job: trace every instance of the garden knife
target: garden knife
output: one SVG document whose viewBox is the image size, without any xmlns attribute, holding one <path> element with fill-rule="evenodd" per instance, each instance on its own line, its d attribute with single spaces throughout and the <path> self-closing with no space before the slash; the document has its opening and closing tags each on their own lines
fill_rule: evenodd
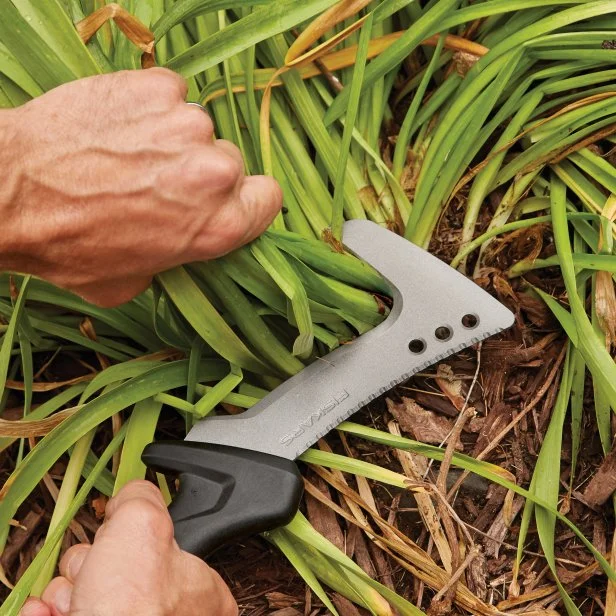
<svg viewBox="0 0 616 616">
<path fill-rule="evenodd" d="M 343 224 L 343 245 L 379 271 L 388 284 L 393 303 L 389 316 L 375 328 L 317 360 L 286 381 L 248 410 L 238 415 L 206 417 L 194 425 L 184 441 L 157 442 L 147 446 L 141 458 L 148 467 L 180 473 L 179 491 L 170 507 L 177 541 L 181 548 L 202 557 L 228 541 L 269 530 L 288 523 L 298 510 L 303 484 L 295 459 L 320 438 L 371 400 L 436 362 L 513 324 L 513 314 L 486 292 L 456 270 L 405 239 L 369 221 L 353 220 Z"/>
</svg>

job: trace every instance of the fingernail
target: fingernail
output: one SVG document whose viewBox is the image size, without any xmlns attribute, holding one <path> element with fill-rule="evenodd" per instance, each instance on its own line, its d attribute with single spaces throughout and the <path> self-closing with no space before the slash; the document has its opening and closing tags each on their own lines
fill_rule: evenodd
<svg viewBox="0 0 616 616">
<path fill-rule="evenodd" d="M 68 583 L 61 586 L 56 592 L 53 598 L 53 604 L 56 609 L 60 614 L 69 616 L 68 615 L 70 611 L 70 606 L 72 591 L 72 587 Z"/>
<path fill-rule="evenodd" d="M 84 549 L 80 549 L 71 557 L 66 566 L 66 572 L 65 574 L 71 582 L 75 581 L 78 575 L 83 564 L 83 562 L 88 552 Z"/>
</svg>

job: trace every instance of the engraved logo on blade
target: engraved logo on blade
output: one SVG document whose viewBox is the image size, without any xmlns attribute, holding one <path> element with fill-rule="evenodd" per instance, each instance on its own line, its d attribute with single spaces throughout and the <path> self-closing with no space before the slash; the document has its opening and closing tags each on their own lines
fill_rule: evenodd
<svg viewBox="0 0 616 616">
<path fill-rule="evenodd" d="M 343 401 L 349 397 L 349 393 L 345 390 L 342 390 L 328 400 L 316 411 L 312 413 L 300 422 L 298 426 L 293 430 L 280 438 L 280 443 L 286 446 L 291 444 L 294 440 L 305 433 L 306 429 L 310 428 L 326 415 L 339 405 Z"/>
</svg>

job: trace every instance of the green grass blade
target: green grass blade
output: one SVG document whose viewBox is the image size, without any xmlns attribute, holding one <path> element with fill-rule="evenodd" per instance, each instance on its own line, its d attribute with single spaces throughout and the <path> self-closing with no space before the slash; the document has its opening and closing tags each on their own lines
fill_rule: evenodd
<svg viewBox="0 0 616 616">
<path fill-rule="evenodd" d="M 43 91 L 37 83 L 1 42 L 0 44 L 0 72 L 3 74 L 32 97 L 41 95 Z"/>
<path fill-rule="evenodd" d="M 209 12 L 214 12 L 219 10 L 254 6 L 273 3 L 277 0 L 184 0 L 177 1 L 157 20 L 152 29 L 157 39 L 161 38 L 175 26 L 193 17 Z"/>
<path fill-rule="evenodd" d="M 415 120 L 419 109 L 424 99 L 427 88 L 439 64 L 445 40 L 445 35 L 441 34 L 433 55 L 425 71 L 411 103 L 407 111 L 398 135 L 394 152 L 393 163 L 393 173 L 397 180 L 401 178 L 407 155 Z"/>
<path fill-rule="evenodd" d="M 79 481 L 81 477 L 86 457 L 89 451 L 96 432 L 95 428 L 80 438 L 71 452 L 70 458 L 63 476 L 61 485 L 49 526 L 48 534 L 52 534 L 60 524 L 75 497 Z M 42 594 L 54 575 L 61 548 L 61 544 L 57 542 L 31 590 L 31 594 L 38 597 Z"/>
<path fill-rule="evenodd" d="M 22 283 L 20 291 L 9 321 L 8 327 L 4 335 L 0 349 L 0 391 L 4 391 L 13 349 L 17 337 L 18 327 L 27 296 L 27 291 L 30 278 L 26 277 Z"/>
<path fill-rule="evenodd" d="M 555 461 L 559 461 L 561 457 L 563 429 L 569 401 L 572 381 L 572 364 L 571 345 L 569 345 L 557 398 L 555 404 L 553 414 L 536 463 L 534 471 L 533 491 L 550 504 L 553 510 L 558 508 L 561 467 Z M 534 509 L 539 538 L 544 554 L 560 592 L 569 616 L 580 616 L 579 611 L 558 579 L 554 549 L 556 518 L 552 513 L 540 507 Z"/>
<path fill-rule="evenodd" d="M 362 86 L 362 94 L 378 79 L 395 68 L 426 38 L 445 29 L 443 18 L 460 4 L 460 0 L 441 0 L 424 12 L 418 20 L 396 41 L 384 52 L 372 61 L 366 70 Z M 343 115 L 349 103 L 350 92 L 346 87 L 336 98 L 334 102 L 325 115 L 324 121 L 326 125 L 331 124 Z"/>
<path fill-rule="evenodd" d="M 251 251 L 263 268 L 272 278 L 289 300 L 291 304 L 295 321 L 299 330 L 299 334 L 293 345 L 293 354 L 303 359 L 309 358 L 313 351 L 314 332 L 307 293 L 300 279 L 285 257 L 271 240 L 265 237 L 260 237 L 251 244 Z"/>
<path fill-rule="evenodd" d="M 141 454 L 145 446 L 154 440 L 154 434 L 162 407 L 162 403 L 152 398 L 147 398 L 135 404 L 128 421 L 128 427 L 122 451 L 122 455 L 115 480 L 113 491 L 113 496 L 125 485 L 130 481 L 137 479 L 145 479 L 146 467 L 141 460 Z"/>
<path fill-rule="evenodd" d="M 341 241 L 342 226 L 344 219 L 344 187 L 347 168 L 347 162 L 359 107 L 360 96 L 366 65 L 366 61 L 374 16 L 371 12 L 362 26 L 358 46 L 352 78 L 349 88 L 350 92 L 349 96 L 350 100 L 347 109 L 340 153 L 334 184 L 334 195 L 332 209 L 331 229 L 334 238 Z"/>
<path fill-rule="evenodd" d="M 41 38 L 57 55 L 61 63 L 65 66 L 78 78 L 99 74 L 101 70 L 81 40 L 68 15 L 57 0 L 46 0 L 42 2 L 34 0 L 11 0 L 22 16 L 32 28 Z"/>
<path fill-rule="evenodd" d="M 333 0 L 309 0 L 299 3 L 295 0 L 281 0 L 260 8 L 220 31 L 200 41 L 187 50 L 168 61 L 166 67 L 176 71 L 186 77 L 192 76 L 220 63 L 225 59 L 237 54 L 257 43 L 292 28 L 316 15 L 330 6 Z"/>
<path fill-rule="evenodd" d="M 207 390 L 201 399 L 197 401 L 194 407 L 194 412 L 198 418 L 203 418 L 208 414 L 230 394 L 243 380 L 243 374 L 240 368 L 231 364 L 229 373 L 214 386 Z"/>
<path fill-rule="evenodd" d="M 251 302 L 242 292 L 236 283 L 227 275 L 219 262 L 213 261 L 196 266 L 199 273 L 216 294 L 256 352 L 284 374 L 290 376 L 300 371 L 304 366 L 283 344 L 272 332 Z"/>
<path fill-rule="evenodd" d="M 306 583 L 334 616 L 338 616 L 338 613 L 310 567 L 293 543 L 288 533 L 283 528 L 274 530 L 266 535 L 286 557 Z"/>
<path fill-rule="evenodd" d="M 172 270 L 159 274 L 157 278 L 177 308 L 200 336 L 221 356 L 231 362 L 258 373 L 268 374 L 272 371 L 248 349 L 219 314 L 188 273 L 186 269 L 179 267 Z"/>
<path fill-rule="evenodd" d="M 64 83 L 75 79 L 76 75 L 61 61 L 57 55 L 37 33 L 19 12 L 11 0 L 0 0 L 0 13 L 3 17 L 0 21 L 0 39 L 14 57 L 42 89 L 46 91 Z"/>
</svg>

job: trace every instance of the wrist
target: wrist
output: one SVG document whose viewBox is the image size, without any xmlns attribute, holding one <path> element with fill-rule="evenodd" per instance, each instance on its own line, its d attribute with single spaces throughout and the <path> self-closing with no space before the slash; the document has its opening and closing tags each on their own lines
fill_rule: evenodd
<svg viewBox="0 0 616 616">
<path fill-rule="evenodd" d="M 22 229 L 26 227 L 22 218 L 23 207 L 20 201 L 21 168 L 23 159 L 22 146 L 19 127 L 21 123 L 20 111 L 16 109 L 0 109 L 0 167 L 2 174 L 0 181 L 0 217 L 5 231 L 0 237 L 0 271 L 13 271 L 26 272 L 27 255 L 25 255 Z"/>
</svg>

